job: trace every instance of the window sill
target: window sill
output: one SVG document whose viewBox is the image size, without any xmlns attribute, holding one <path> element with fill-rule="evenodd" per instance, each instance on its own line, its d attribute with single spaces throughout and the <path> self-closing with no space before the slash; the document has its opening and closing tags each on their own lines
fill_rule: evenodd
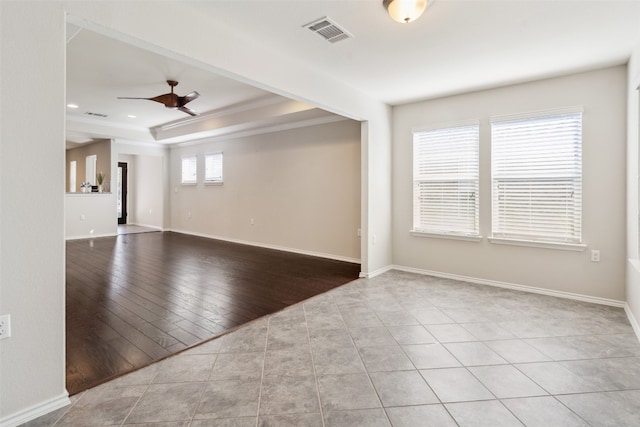
<svg viewBox="0 0 640 427">
<path fill-rule="evenodd" d="M 196 186 L 197 184 L 197 182 L 181 182 L 181 185 L 184 186 Z"/>
<path fill-rule="evenodd" d="M 420 237 L 437 238 L 443 239 L 458 240 L 478 242 L 484 238 L 482 236 L 468 235 L 448 233 L 433 233 L 420 231 L 410 230 L 410 234 L 414 236 Z"/>
<path fill-rule="evenodd" d="M 585 244 L 559 243 L 548 242 L 544 242 L 525 240 L 521 240 L 501 238 L 489 237 L 488 240 L 492 243 L 497 244 L 510 245 L 551 249 L 570 251 L 584 251 L 588 245 Z"/>
<path fill-rule="evenodd" d="M 205 186 L 222 186 L 224 182 L 222 181 L 210 181 L 208 182 L 206 181 L 204 182 Z"/>
</svg>

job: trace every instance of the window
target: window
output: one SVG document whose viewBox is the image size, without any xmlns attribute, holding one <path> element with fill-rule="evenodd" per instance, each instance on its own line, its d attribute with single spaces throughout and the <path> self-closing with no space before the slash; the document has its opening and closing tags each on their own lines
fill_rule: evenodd
<svg viewBox="0 0 640 427">
<path fill-rule="evenodd" d="M 182 184 L 197 184 L 197 158 L 194 154 L 193 156 L 188 156 L 182 157 Z"/>
<path fill-rule="evenodd" d="M 219 153 L 207 154 L 205 156 L 205 183 L 223 183 L 223 153 Z"/>
<path fill-rule="evenodd" d="M 70 161 L 69 174 L 69 192 L 76 192 L 76 183 L 77 167 L 77 163 L 74 159 L 74 161 Z"/>
<path fill-rule="evenodd" d="M 96 175 L 97 155 L 90 155 L 85 157 L 85 176 L 86 182 L 92 185 L 96 185 Z"/>
<path fill-rule="evenodd" d="M 479 123 L 475 121 L 447 126 L 431 128 L 414 132 L 413 141 L 414 146 L 413 187 L 414 216 L 413 225 L 413 232 L 456 236 L 479 236 L 478 170 L 479 166 Z"/>
<path fill-rule="evenodd" d="M 492 118 L 492 236 L 496 238 L 554 243 L 581 244 L 582 183 L 582 112 L 578 108 L 544 114 Z"/>
</svg>

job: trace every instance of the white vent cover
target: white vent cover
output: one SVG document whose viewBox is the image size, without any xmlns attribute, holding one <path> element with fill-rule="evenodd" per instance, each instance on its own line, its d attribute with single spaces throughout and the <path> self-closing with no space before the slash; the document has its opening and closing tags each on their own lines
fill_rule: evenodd
<svg viewBox="0 0 640 427">
<path fill-rule="evenodd" d="M 92 112 L 88 111 L 83 114 L 90 116 L 105 118 L 109 116 L 107 114 Z"/>
<path fill-rule="evenodd" d="M 329 42 L 333 43 L 349 38 L 354 37 L 350 33 L 340 27 L 328 17 L 324 17 L 317 20 L 303 26 L 303 27 L 308 29 L 320 35 Z"/>
</svg>

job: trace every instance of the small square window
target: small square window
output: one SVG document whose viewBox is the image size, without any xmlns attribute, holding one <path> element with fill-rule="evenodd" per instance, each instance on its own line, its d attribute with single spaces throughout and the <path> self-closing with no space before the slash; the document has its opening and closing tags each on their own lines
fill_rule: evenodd
<svg viewBox="0 0 640 427">
<path fill-rule="evenodd" d="M 197 184 L 197 156 L 193 155 L 194 156 L 186 156 L 182 158 L 182 173 L 181 184 Z"/>
<path fill-rule="evenodd" d="M 223 152 L 217 153 L 205 154 L 205 183 L 212 184 L 221 184 L 223 181 Z"/>
</svg>

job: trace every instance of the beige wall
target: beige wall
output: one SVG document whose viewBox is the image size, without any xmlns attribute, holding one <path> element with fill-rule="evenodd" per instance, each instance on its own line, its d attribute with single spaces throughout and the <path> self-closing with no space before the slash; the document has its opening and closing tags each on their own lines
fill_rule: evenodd
<svg viewBox="0 0 640 427">
<path fill-rule="evenodd" d="M 106 189 L 111 189 L 109 184 L 111 177 L 111 140 L 105 140 L 88 144 L 75 148 L 66 150 L 66 180 L 65 189 L 69 192 L 70 170 L 69 166 L 71 161 L 76 161 L 76 188 L 75 192 L 80 192 L 80 184 L 86 180 L 85 173 L 86 157 L 92 155 L 97 155 L 96 166 L 96 174 L 100 172 L 105 174 Z M 97 185 L 97 181 L 90 184 Z"/>
<path fill-rule="evenodd" d="M 164 158 L 159 156 L 129 155 L 130 156 L 123 156 L 128 165 L 127 169 L 128 173 L 128 214 L 127 223 L 162 228 L 164 223 L 163 218 L 164 217 L 163 206 L 165 188 L 164 181 Z"/>
<path fill-rule="evenodd" d="M 411 104 L 394 108 L 393 145 L 393 166 L 394 264 L 429 271 L 621 301 L 625 300 L 625 177 L 626 67 L 620 66 L 596 71 Z M 526 112 L 577 105 L 584 106 L 583 127 L 583 240 L 588 250 L 579 252 L 493 244 L 486 239 L 490 234 L 490 134 L 489 117 L 502 114 Z M 480 232 L 485 238 L 480 243 L 413 236 L 408 233 L 412 226 L 412 128 L 432 124 L 466 120 L 480 119 Z M 601 250 L 601 263 L 590 262 L 590 249 Z"/>
<path fill-rule="evenodd" d="M 357 235 L 360 221 L 360 123 L 347 120 L 340 122 L 217 142 L 210 142 L 171 149 L 171 183 L 172 229 L 199 234 L 356 260 L 360 260 L 360 239 Z M 223 151 L 224 185 L 204 185 L 204 154 Z M 198 155 L 198 185 L 181 185 L 181 160 L 183 155 Z"/>
</svg>

